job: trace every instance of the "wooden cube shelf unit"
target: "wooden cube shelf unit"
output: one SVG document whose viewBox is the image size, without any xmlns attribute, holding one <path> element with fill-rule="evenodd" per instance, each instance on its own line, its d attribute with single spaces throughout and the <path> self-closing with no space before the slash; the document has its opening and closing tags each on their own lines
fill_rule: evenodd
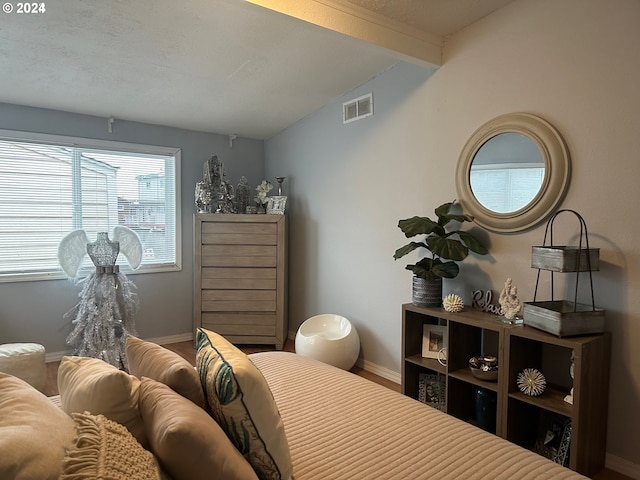
<svg viewBox="0 0 640 480">
<path fill-rule="evenodd" d="M 496 394 L 496 415 L 495 434 L 533 451 L 540 434 L 540 422 L 548 415 L 557 415 L 571 424 L 571 433 L 568 467 L 586 475 L 592 475 L 604 467 L 607 415 L 610 344 L 610 334 L 604 334 L 565 338 L 559 338 L 531 327 L 503 323 L 494 315 L 474 310 L 452 313 L 440 308 L 426 308 L 403 304 L 402 388 L 403 394 L 418 399 L 419 375 L 424 373 L 445 375 L 446 381 L 445 412 L 474 424 L 475 405 L 474 393 L 478 386 Z M 423 324 L 447 325 L 447 365 L 443 366 L 435 359 L 422 357 Z M 538 368 L 546 377 L 549 386 L 542 395 L 534 397 L 523 394 L 517 387 L 517 375 L 525 368 Z M 497 382 L 479 380 L 472 375 L 468 366 L 469 358 L 481 355 L 492 355 L 498 358 L 499 369 Z M 573 385 L 573 406 L 563 400 Z M 569 374 L 573 353 L 574 379 Z"/>
<path fill-rule="evenodd" d="M 505 346 L 508 372 L 506 421 L 507 425 L 507 439 L 528 448 L 533 446 L 532 434 L 545 415 L 554 414 L 571 421 L 571 439 L 569 457 L 569 468 L 589 476 L 604 468 L 607 426 L 610 349 L 610 333 L 564 338 L 560 338 L 527 326 L 508 330 L 508 341 Z M 516 382 L 517 374 L 525 368 L 536 368 L 545 373 L 548 385 L 544 393 L 539 396 L 528 396 L 519 391 Z M 573 385 L 573 405 L 563 400 Z M 573 354 L 574 378 L 569 377 Z"/>
<path fill-rule="evenodd" d="M 194 327 L 202 327 L 218 332 L 234 344 L 271 344 L 281 350 L 288 335 L 287 306 L 287 244 L 286 215 L 248 214 L 199 214 L 194 214 Z"/>
</svg>

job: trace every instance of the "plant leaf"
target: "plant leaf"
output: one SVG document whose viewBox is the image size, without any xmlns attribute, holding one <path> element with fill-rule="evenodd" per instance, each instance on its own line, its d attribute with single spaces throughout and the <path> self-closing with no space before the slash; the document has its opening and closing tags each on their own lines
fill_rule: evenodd
<svg viewBox="0 0 640 480">
<path fill-rule="evenodd" d="M 472 215 L 467 214 L 463 212 L 459 213 L 450 213 L 452 207 L 456 202 L 455 200 L 452 202 L 446 203 L 437 208 L 436 208 L 435 212 L 439 219 L 438 223 L 443 226 L 447 224 L 451 221 L 464 222 L 471 222 L 475 219 Z"/>
<path fill-rule="evenodd" d="M 459 266 L 455 262 L 451 261 L 452 262 L 443 262 L 438 265 L 434 265 L 432 272 L 436 275 L 440 277 L 447 278 L 454 278 L 458 275 L 459 271 Z"/>
<path fill-rule="evenodd" d="M 439 260 L 426 257 L 422 259 L 414 265 L 407 266 L 407 269 L 411 269 L 415 276 L 428 280 L 435 280 L 440 277 L 432 273 L 432 268 L 434 262 Z"/>
<path fill-rule="evenodd" d="M 400 228 L 407 238 L 420 234 L 427 234 L 434 233 L 438 235 L 444 235 L 444 229 L 434 221 L 426 217 L 421 217 L 415 216 L 408 219 L 400 220 L 398 223 L 398 227 Z"/>
<path fill-rule="evenodd" d="M 431 237 L 427 239 L 427 244 L 432 252 L 440 257 L 456 261 L 460 261 L 467 257 L 469 249 L 459 240 L 448 238 Z"/>
<path fill-rule="evenodd" d="M 464 244 L 472 251 L 478 254 L 482 255 L 486 255 L 488 252 L 488 248 L 481 244 L 479 240 L 471 234 L 467 232 L 462 231 L 458 231 L 457 233 Z"/>
<path fill-rule="evenodd" d="M 393 257 L 396 260 L 404 256 L 409 253 L 418 248 L 428 248 L 426 244 L 422 242 L 410 242 L 410 243 L 396 250 Z"/>
<path fill-rule="evenodd" d="M 447 216 L 453 204 L 453 202 L 447 202 L 436 208 L 435 211 L 436 215 L 440 218 L 440 217 Z"/>
<path fill-rule="evenodd" d="M 474 220 L 474 216 L 467 214 L 461 213 L 463 214 L 451 214 L 446 216 L 452 220 L 454 220 L 460 222 L 460 223 L 465 222 L 471 222 Z"/>
<path fill-rule="evenodd" d="M 424 258 L 415 264 L 416 265 L 407 266 L 407 269 L 412 270 L 416 276 L 429 280 L 433 280 L 439 278 L 453 278 L 457 276 L 459 272 L 459 266 L 454 262 L 443 262 L 439 259 Z"/>
<path fill-rule="evenodd" d="M 449 223 L 451 219 L 448 214 L 454 202 L 447 202 L 438 207 L 434 210 L 438 218 L 438 224 L 443 227 Z"/>
</svg>

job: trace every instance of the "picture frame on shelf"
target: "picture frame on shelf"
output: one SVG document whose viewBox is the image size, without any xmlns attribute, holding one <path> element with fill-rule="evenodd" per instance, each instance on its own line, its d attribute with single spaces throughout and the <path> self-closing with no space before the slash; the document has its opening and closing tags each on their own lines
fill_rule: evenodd
<svg viewBox="0 0 640 480">
<path fill-rule="evenodd" d="M 571 422 L 570 418 L 550 412 L 544 411 L 541 415 L 537 439 L 534 448 L 535 452 L 555 462 L 564 466 L 568 466 L 569 462 L 569 450 L 571 439 Z"/>
<path fill-rule="evenodd" d="M 436 374 L 430 374 L 420 373 L 418 383 L 418 399 L 419 401 L 428 405 L 441 411 L 446 411 L 446 405 L 445 401 L 446 389 L 445 379 L 444 375 Z"/>
<path fill-rule="evenodd" d="M 284 215 L 285 211 L 287 196 L 269 196 L 268 199 L 266 214 L 275 214 Z"/>
<path fill-rule="evenodd" d="M 422 352 L 422 357 L 438 359 L 442 350 L 446 352 L 447 344 L 446 325 L 423 324 L 423 329 Z"/>
</svg>

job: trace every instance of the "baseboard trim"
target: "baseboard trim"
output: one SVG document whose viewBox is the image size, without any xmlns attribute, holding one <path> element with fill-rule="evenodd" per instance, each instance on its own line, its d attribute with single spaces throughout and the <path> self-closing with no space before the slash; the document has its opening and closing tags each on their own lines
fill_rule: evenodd
<svg viewBox="0 0 640 480">
<path fill-rule="evenodd" d="M 366 360 L 359 359 L 356 363 L 357 366 L 364 369 L 364 370 L 386 379 L 393 382 L 397 384 L 401 384 L 401 375 L 394 371 L 378 365 L 374 363 L 370 362 Z"/>
<path fill-rule="evenodd" d="M 63 356 L 72 355 L 72 352 L 69 350 L 65 351 L 61 351 L 48 353 L 45 353 L 45 362 L 48 363 L 53 362 L 57 362 L 61 360 Z"/>
<path fill-rule="evenodd" d="M 637 480 L 640 480 L 640 465 L 629 461 L 617 456 L 607 453 L 605 459 L 605 465 L 608 470 L 611 470 Z"/>
<path fill-rule="evenodd" d="M 162 345 L 177 343 L 188 341 L 193 341 L 194 337 L 193 333 L 185 333 L 169 336 L 146 339 L 144 340 L 146 341 Z"/>
<path fill-rule="evenodd" d="M 193 340 L 193 333 L 184 333 L 175 335 L 160 337 L 145 339 L 143 340 L 162 345 L 176 343 Z M 71 350 L 62 351 L 47 353 L 45 353 L 45 363 L 56 362 L 61 360 L 63 356 L 69 355 L 73 354 Z"/>
</svg>

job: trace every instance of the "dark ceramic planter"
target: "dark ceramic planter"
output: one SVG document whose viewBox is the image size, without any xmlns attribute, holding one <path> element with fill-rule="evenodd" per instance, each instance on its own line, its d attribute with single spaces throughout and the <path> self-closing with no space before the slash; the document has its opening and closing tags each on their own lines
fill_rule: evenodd
<svg viewBox="0 0 640 480">
<path fill-rule="evenodd" d="M 424 307 L 438 307 L 442 305 L 442 279 L 440 278 L 436 280 L 426 280 L 422 278 L 414 276 L 413 278 L 412 297 L 412 303 L 417 306 Z"/>
</svg>

